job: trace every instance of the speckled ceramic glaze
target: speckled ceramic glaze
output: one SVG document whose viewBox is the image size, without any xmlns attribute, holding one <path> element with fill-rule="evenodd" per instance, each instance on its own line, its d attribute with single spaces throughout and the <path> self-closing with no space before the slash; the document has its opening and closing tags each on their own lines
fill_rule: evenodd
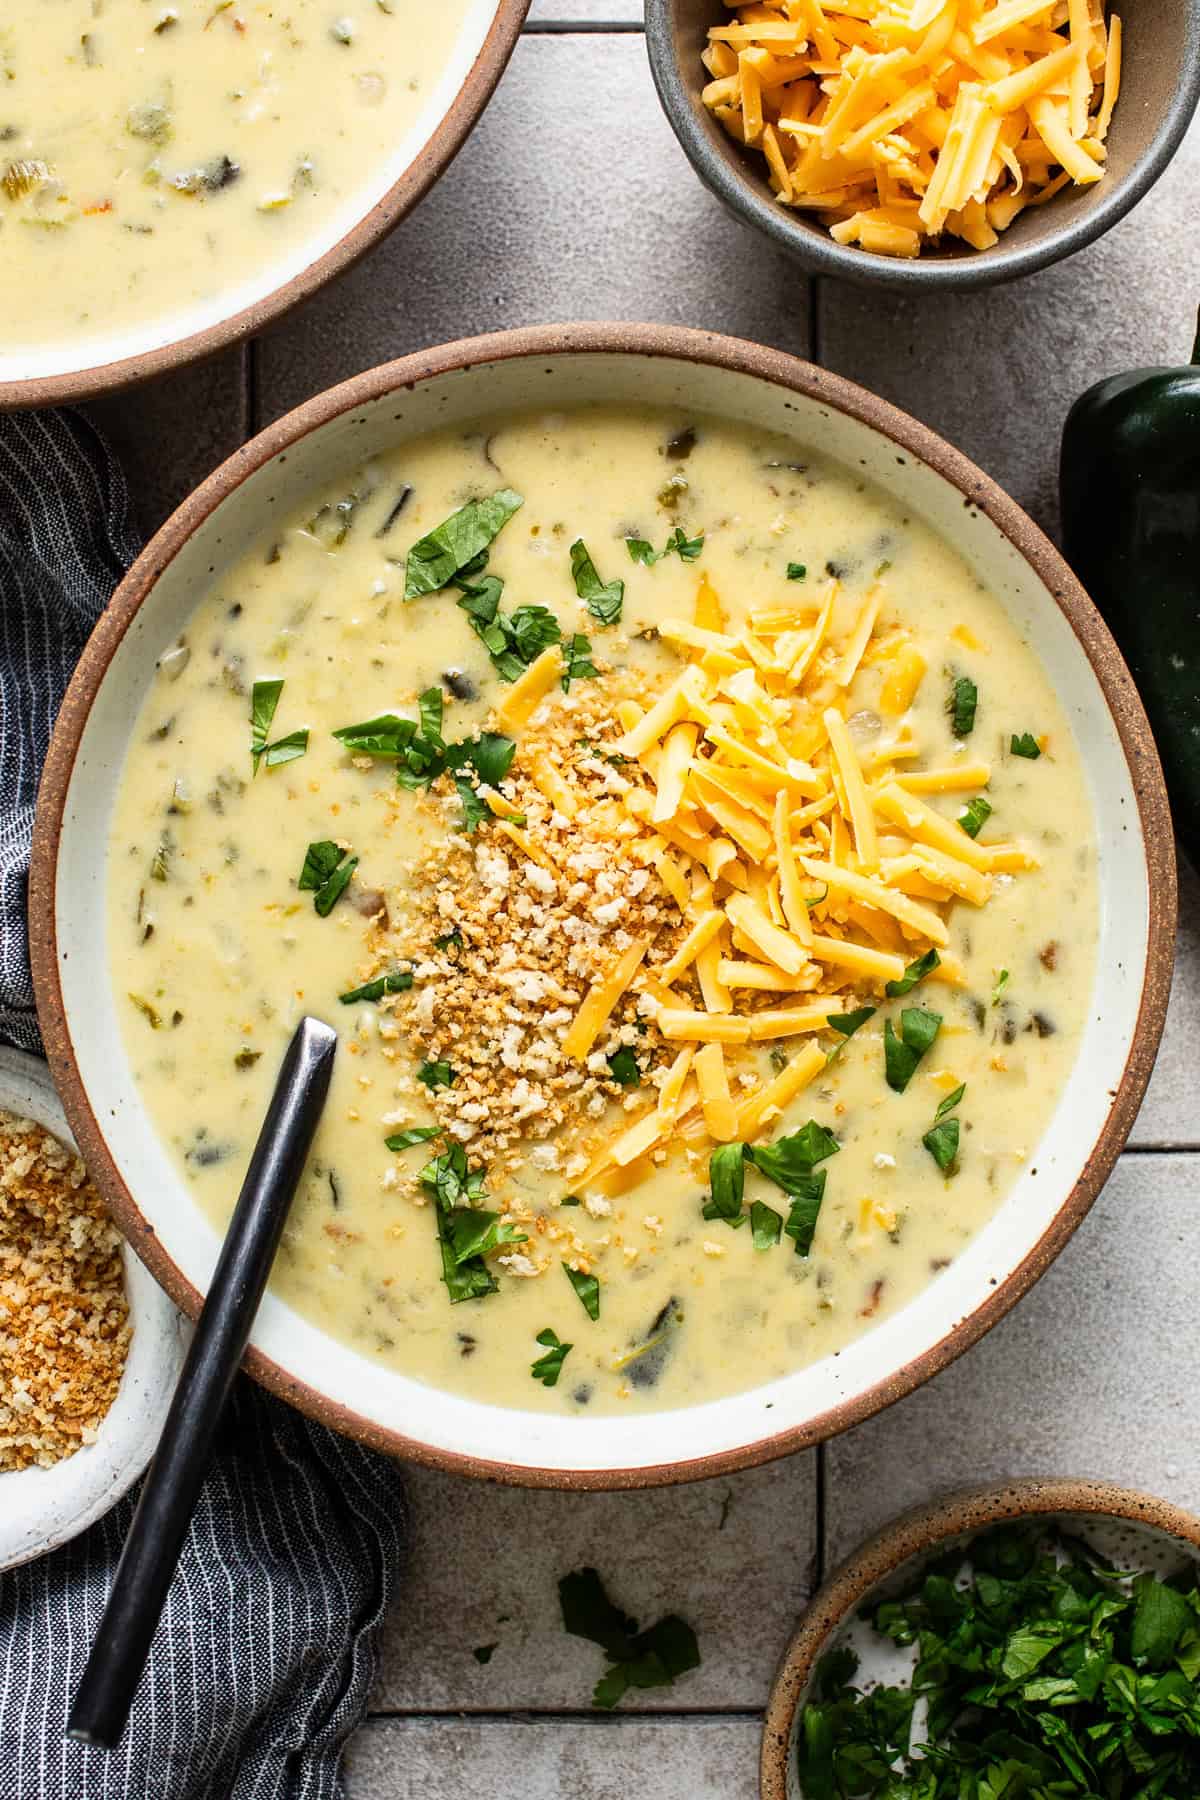
<svg viewBox="0 0 1200 1800">
<path fill-rule="evenodd" d="M 511 55 L 531 0 L 472 0 L 455 51 L 432 92 L 426 107 L 367 185 L 289 255 L 270 264 L 235 293 L 222 291 L 210 301 L 168 311 L 151 322 L 114 331 L 102 340 L 89 339 L 86 364 L 68 342 L 35 353 L 7 351 L 0 331 L 0 411 L 81 400 L 110 392 L 204 357 L 231 343 L 247 340 L 351 267 L 405 217 L 452 162 L 485 107 Z"/>
<path fill-rule="evenodd" d="M 38 1467 L 0 1473 L 0 1571 L 45 1553 L 75 1537 L 107 1512 L 145 1469 L 154 1451 L 191 1331 L 171 1301 L 127 1246 L 124 1254 L 126 1287 L 133 1326 L 132 1343 L 116 1399 L 100 1427 L 96 1442 L 47 1470 Z M 44 1064 L 30 1056 L 0 1046 L 0 1109 L 32 1120 L 74 1149 L 66 1118 Z"/>
<path fill-rule="evenodd" d="M 699 58 L 711 25 L 729 20 L 725 0 L 646 0 L 646 31 L 652 69 L 664 110 L 693 166 L 712 191 L 746 222 L 767 234 L 775 244 L 822 274 L 909 290 L 986 287 L 1040 269 L 1086 246 L 1116 224 L 1152 186 L 1176 152 L 1200 97 L 1200 0 L 1115 0 L 1124 25 L 1122 89 L 1107 141 L 1106 178 L 1090 187 L 1064 191 L 1049 204 L 1023 212 L 992 248 L 980 251 L 962 245 L 908 261 L 839 246 L 815 217 L 781 205 L 769 186 L 762 157 L 735 144 L 703 104 L 700 93 L 709 77 Z"/>
<path fill-rule="evenodd" d="M 925 1560 L 959 1546 L 986 1528 L 1018 1520 L 1038 1520 L 1084 1539 L 1115 1566 L 1129 1570 L 1149 1570 L 1161 1576 L 1200 1561 L 1200 1520 L 1167 1502 L 1144 1494 L 1087 1479 L 1025 1479 L 961 1492 L 901 1516 L 848 1557 L 816 1594 L 781 1662 L 765 1717 L 760 1770 L 762 1800 L 806 1800 L 796 1769 L 797 1732 L 813 1673 L 822 1655 L 850 1633 L 860 1658 L 859 1684 L 904 1679 L 894 1648 L 854 1621 L 855 1613 L 913 1582 Z"/>
<path fill-rule="evenodd" d="M 1090 1206 L 1126 1138 L 1154 1061 L 1169 989 L 1175 920 L 1174 851 L 1160 768 L 1136 692 L 1104 625 L 1050 543 L 986 476 L 928 431 L 862 390 L 805 363 L 735 340 L 667 327 L 582 325 L 538 328 L 445 346 L 365 374 L 308 403 L 243 448 L 195 493 L 143 552 L 98 625 L 60 712 L 39 802 L 31 896 L 34 968 L 42 1026 L 68 1113 L 93 1172 L 138 1251 L 180 1304 L 195 1315 L 217 1255 L 218 1239 L 150 1123 L 126 1062 L 109 975 L 103 898 L 109 818 L 129 733 L 162 651 L 174 641 L 204 591 L 254 540 L 267 516 L 287 513 L 332 475 L 421 434 L 510 408 L 621 401 L 714 413 L 812 445 L 869 479 L 950 541 L 1005 607 L 1045 664 L 1083 751 L 1097 824 L 1103 988 L 1085 1029 L 1079 1061 L 1036 1157 L 984 1231 L 915 1301 L 841 1352 L 761 1388 L 700 1406 L 618 1419 L 511 1412 L 431 1389 L 332 1340 L 269 1293 L 257 1320 L 247 1367 L 274 1390 L 328 1423 L 398 1453 L 466 1473 L 545 1486 L 608 1488 L 704 1477 L 780 1456 L 842 1429 L 911 1389 L 975 1341 L 1044 1271 Z"/>
</svg>

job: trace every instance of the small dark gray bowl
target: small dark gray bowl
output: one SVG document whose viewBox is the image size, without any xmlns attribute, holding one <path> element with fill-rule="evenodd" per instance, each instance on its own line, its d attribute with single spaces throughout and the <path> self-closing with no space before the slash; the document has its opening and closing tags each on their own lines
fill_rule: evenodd
<svg viewBox="0 0 1200 1800">
<path fill-rule="evenodd" d="M 911 291 L 980 288 L 1029 274 L 1087 246 L 1118 222 L 1152 186 L 1179 146 L 1200 98 L 1200 0 L 1110 0 L 1124 24 L 1122 88 L 1109 132 L 1107 172 L 1103 180 L 1084 189 L 1066 189 L 1044 206 L 1024 211 L 991 249 L 951 248 L 907 262 L 836 244 L 823 224 L 776 201 L 766 178 L 761 156 L 734 143 L 702 103 L 701 90 L 709 78 L 700 58 L 709 27 L 730 17 L 723 0 L 645 0 L 645 20 L 651 67 L 663 107 L 688 157 L 705 183 L 739 216 L 818 273 Z"/>
</svg>

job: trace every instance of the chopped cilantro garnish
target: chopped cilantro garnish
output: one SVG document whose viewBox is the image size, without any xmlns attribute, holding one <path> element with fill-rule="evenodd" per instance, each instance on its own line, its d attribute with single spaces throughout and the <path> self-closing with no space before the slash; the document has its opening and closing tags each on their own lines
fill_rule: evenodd
<svg viewBox="0 0 1200 1800">
<path fill-rule="evenodd" d="M 260 757 L 265 749 L 269 732 L 284 684 L 282 679 L 254 682 L 252 690 L 251 719 L 252 735 L 252 754 L 256 769 Z"/>
<path fill-rule="evenodd" d="M 448 1150 L 423 1167 L 419 1176 L 420 1182 L 434 1193 L 440 1207 L 449 1210 L 463 1201 L 472 1205 L 485 1197 L 485 1179 L 482 1170 L 469 1171 L 464 1147 L 456 1142 L 450 1144 Z"/>
<path fill-rule="evenodd" d="M 702 553 L 705 535 L 701 534 L 691 540 L 687 538 L 682 528 L 677 526 L 669 537 L 663 553 L 664 555 L 674 551 L 683 561 L 690 562 L 697 560 Z"/>
<path fill-rule="evenodd" d="M 598 1320 L 600 1309 L 600 1283 L 594 1275 L 582 1273 L 571 1268 L 567 1263 L 563 1262 L 562 1267 L 576 1294 L 588 1315 L 594 1321 Z"/>
<path fill-rule="evenodd" d="M 462 815 L 457 828 L 469 835 L 473 834 L 490 814 L 490 809 L 487 803 L 478 793 L 468 778 L 464 776 L 455 776 L 455 786 L 462 805 Z"/>
<path fill-rule="evenodd" d="M 591 658 L 591 643 L 584 634 L 574 634 L 571 638 L 563 640 L 562 650 L 564 667 L 561 683 L 564 692 L 568 691 L 573 680 L 596 677 L 599 673 Z"/>
<path fill-rule="evenodd" d="M 385 1140 L 385 1147 L 392 1153 L 400 1152 L 417 1144 L 426 1142 L 439 1135 L 440 1127 L 432 1126 L 430 1127 L 412 1127 L 388 1136 Z"/>
<path fill-rule="evenodd" d="M 507 1243 L 525 1243 L 528 1237 L 513 1226 L 501 1222 L 499 1215 L 483 1209 L 467 1207 L 454 1209 L 446 1215 L 446 1233 L 452 1249 L 456 1266 L 481 1257 Z"/>
<path fill-rule="evenodd" d="M 256 775 L 264 758 L 268 768 L 283 765 L 304 755 L 308 749 L 309 735 L 308 729 L 300 729 L 272 742 L 267 741 L 284 683 L 281 678 L 253 683 L 251 705 L 252 759 L 253 771 Z"/>
<path fill-rule="evenodd" d="M 268 743 L 263 750 L 263 758 L 268 768 L 280 766 L 303 756 L 307 752 L 309 740 L 309 730 L 305 728 L 293 732 L 284 737 Z"/>
<path fill-rule="evenodd" d="M 570 546 L 570 566 L 577 594 L 585 602 L 588 611 L 601 625 L 613 625 L 621 619 L 625 584 L 618 578 L 606 584 L 601 580 L 593 560 L 582 539 L 578 539 Z"/>
<path fill-rule="evenodd" d="M 998 1005 L 1010 981 L 1010 972 L 1006 969 L 1001 969 L 999 973 L 991 995 L 991 1002 L 993 1006 Z"/>
<path fill-rule="evenodd" d="M 803 581 L 807 576 L 807 565 L 797 562 L 789 562 L 787 566 L 787 580 L 792 581 Z"/>
<path fill-rule="evenodd" d="M 755 1250 L 767 1250 L 779 1243 L 783 1222 L 782 1215 L 764 1202 L 754 1201 L 750 1208 L 750 1217 L 753 1243 Z"/>
<path fill-rule="evenodd" d="M 309 843 L 298 881 L 299 890 L 313 892 L 315 909 L 319 916 L 327 916 L 348 885 L 358 864 L 357 856 L 346 854 L 330 839 Z"/>
<path fill-rule="evenodd" d="M 580 1207 L 582 1203 L 580 1196 L 572 1194 L 563 1197 L 559 1204 L 564 1207 Z"/>
<path fill-rule="evenodd" d="M 399 785 L 411 790 L 430 783 L 443 771 L 446 749 L 442 736 L 443 696 L 440 686 L 424 690 L 418 701 L 419 720 L 387 714 L 338 729 L 332 735 L 352 754 L 397 760 L 396 776 Z"/>
<path fill-rule="evenodd" d="M 417 1079 L 432 1090 L 454 1086 L 455 1072 L 449 1062 L 444 1061 L 424 1061 L 417 1070 Z"/>
<path fill-rule="evenodd" d="M 967 1086 L 964 1082 L 944 1098 L 938 1107 L 935 1116 L 935 1122 L 940 1121 L 956 1109 L 963 1099 Z"/>
<path fill-rule="evenodd" d="M 342 1005 L 365 1001 L 377 1001 L 387 995 L 408 991 L 412 987 L 414 978 L 411 971 L 397 971 L 377 978 L 338 997 Z"/>
<path fill-rule="evenodd" d="M 837 1153 L 840 1147 L 833 1134 L 812 1119 L 801 1129 L 768 1145 L 747 1147 L 746 1158 L 786 1192 L 795 1192 L 815 1166 Z"/>
<path fill-rule="evenodd" d="M 523 498 L 510 489 L 502 489 L 491 496 L 471 501 L 411 547 L 406 562 L 405 599 L 410 600 L 442 589 L 486 550 L 503 527 L 523 503 Z"/>
<path fill-rule="evenodd" d="M 933 1126 L 922 1138 L 922 1142 L 942 1172 L 948 1171 L 957 1159 L 960 1139 L 960 1121 L 956 1118 L 951 1118 Z"/>
<path fill-rule="evenodd" d="M 805 1257 L 809 1256 L 821 1208 L 826 1182 L 826 1170 L 816 1170 L 807 1176 L 798 1179 L 789 1191 L 792 1203 L 784 1227 L 784 1233 L 793 1239 L 795 1255 Z"/>
<path fill-rule="evenodd" d="M 953 682 L 947 706 L 954 735 L 961 738 L 970 734 L 975 724 L 978 699 L 978 691 L 975 683 L 966 677 L 959 677 Z"/>
<path fill-rule="evenodd" d="M 1041 755 L 1041 748 L 1036 738 L 1029 733 L 1011 736 L 1010 750 L 1012 755 L 1036 761 Z"/>
<path fill-rule="evenodd" d="M 643 538 L 629 537 L 624 540 L 629 554 L 632 561 L 651 567 L 659 558 L 651 543 Z"/>
<path fill-rule="evenodd" d="M 456 788 L 463 805 L 463 815 L 459 829 L 472 834 L 490 814 L 490 809 L 465 771 L 473 770 L 481 785 L 497 787 L 507 773 L 515 753 L 515 740 L 486 730 L 473 739 L 448 746 L 445 755 L 445 766 L 453 775 Z"/>
<path fill-rule="evenodd" d="M 1200 1668 L 1200 1594 L 1194 1565 L 1166 1580 L 1147 1572 L 1128 1580 L 1106 1567 L 1079 1538 L 1059 1538 L 1040 1525 L 1004 1525 L 927 1563 L 910 1589 L 877 1602 L 865 1615 L 881 1638 L 916 1647 L 917 1662 L 909 1685 L 853 1687 L 858 1655 L 843 1643 L 822 1659 L 799 1732 L 797 1771 L 803 1793 L 815 1800 L 1089 1800 L 1163 1800 L 1200 1794 L 1197 1673 Z M 918 1701 L 928 1713 L 914 1731 Z"/>
<path fill-rule="evenodd" d="M 922 1008 L 906 1008 L 900 1014 L 900 1031 L 898 1035 L 890 1019 L 885 1022 L 884 1040 L 886 1081 L 895 1092 L 904 1092 L 921 1060 L 933 1043 L 942 1023 L 942 1015 Z"/>
<path fill-rule="evenodd" d="M 810 1252 L 826 1186 L 826 1172 L 815 1167 L 839 1151 L 839 1145 L 833 1135 L 813 1119 L 799 1130 L 766 1146 L 746 1146 L 744 1155 L 759 1171 L 788 1194 L 792 1203 L 782 1231 L 793 1239 L 795 1254 L 806 1257 Z"/>
<path fill-rule="evenodd" d="M 908 994 L 918 983 L 940 965 L 940 958 L 936 949 L 931 949 L 918 959 L 908 965 L 902 977 L 886 984 L 885 991 L 889 998 L 897 998 Z"/>
<path fill-rule="evenodd" d="M 744 1190 L 744 1172 L 745 1148 L 740 1142 L 717 1146 L 710 1155 L 710 1177 L 711 1199 L 702 1211 L 705 1218 L 740 1222 Z"/>
<path fill-rule="evenodd" d="M 478 1204 L 485 1196 L 485 1179 L 482 1170 L 469 1170 L 464 1146 L 456 1142 L 422 1169 L 419 1179 L 435 1199 L 436 1226 L 442 1263 L 442 1276 L 452 1304 L 485 1297 L 498 1290 L 498 1283 L 484 1260 L 484 1254 L 506 1243 L 526 1242 L 526 1238 L 513 1227 L 500 1222 L 499 1215 L 482 1209 Z"/>
<path fill-rule="evenodd" d="M 977 795 L 968 804 L 963 813 L 959 815 L 958 822 L 961 828 L 972 838 L 977 838 L 980 830 L 993 811 L 991 804 L 983 795 Z"/>
<path fill-rule="evenodd" d="M 530 1372 L 532 1377 L 548 1388 L 556 1386 L 566 1357 L 574 1346 L 570 1343 L 561 1342 L 553 1330 L 548 1327 L 537 1334 L 536 1341 L 547 1348 L 546 1353 L 532 1364 Z"/>
<path fill-rule="evenodd" d="M 457 581 L 463 595 L 458 604 L 467 615 L 473 629 L 489 652 L 494 666 L 503 680 L 514 682 L 544 650 L 561 641 L 562 633 L 558 620 L 548 608 L 538 605 L 521 605 L 508 616 L 498 609 L 504 583 L 496 576 L 487 576 L 478 584 Z"/>
<path fill-rule="evenodd" d="M 840 1015 L 829 1016 L 827 1026 L 839 1035 L 840 1041 L 829 1050 L 826 1058 L 827 1064 L 831 1063 L 841 1055 L 850 1039 L 875 1013 L 877 1009 L 872 1006 L 865 1006 Z"/>
<path fill-rule="evenodd" d="M 676 526 L 661 551 L 656 552 L 647 540 L 634 537 L 625 538 L 626 546 L 632 560 L 650 567 L 672 553 L 678 554 L 683 561 L 694 562 L 702 553 L 705 535 L 701 534 L 693 539 L 688 539 L 681 527 Z"/>
<path fill-rule="evenodd" d="M 474 738 L 448 747 L 448 766 L 456 770 L 468 765 L 474 768 L 481 782 L 497 788 L 507 773 L 515 754 L 516 745 L 514 739 L 489 731 L 483 731 Z"/>
<path fill-rule="evenodd" d="M 637 1086 L 641 1080 L 641 1074 L 632 1049 L 628 1046 L 624 1046 L 607 1059 L 611 1078 L 622 1086 Z"/>
<path fill-rule="evenodd" d="M 624 1615 L 609 1599 L 597 1570 L 588 1567 L 561 1578 L 558 1585 L 564 1631 L 601 1646 L 610 1666 L 593 1691 L 593 1706 L 611 1710 L 629 1688 L 646 1689 L 672 1685 L 679 1676 L 699 1666 L 701 1661 L 696 1635 L 690 1626 L 676 1615 L 668 1615 L 639 1634 L 636 1621 Z"/>
</svg>

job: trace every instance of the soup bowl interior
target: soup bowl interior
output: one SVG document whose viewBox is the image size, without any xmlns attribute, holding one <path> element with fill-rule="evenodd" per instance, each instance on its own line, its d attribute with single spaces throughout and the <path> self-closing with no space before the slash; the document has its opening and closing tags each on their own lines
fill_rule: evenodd
<svg viewBox="0 0 1200 1800">
<path fill-rule="evenodd" d="M 1111 1567 L 1132 1573 L 1148 1572 L 1165 1581 L 1200 1563 L 1200 1518 L 1155 1497 L 1096 1480 L 1027 1478 L 953 1494 L 898 1517 L 848 1557 L 816 1594 L 779 1665 L 765 1717 L 760 1766 L 762 1800 L 809 1800 L 799 1775 L 797 1755 L 801 1723 L 816 1669 L 826 1652 L 848 1645 L 859 1657 L 855 1686 L 907 1685 L 916 1658 L 913 1646 L 897 1646 L 877 1635 L 863 1615 L 885 1600 L 907 1593 L 918 1583 L 928 1562 L 965 1547 L 978 1534 L 1009 1524 L 1035 1525 L 1047 1534 L 1082 1542 Z"/>
<path fill-rule="evenodd" d="M 201 597 L 265 527 L 342 469 L 433 429 L 468 423 L 482 413 L 605 401 L 700 410 L 792 437 L 873 482 L 948 539 L 1003 605 L 1046 666 L 1081 747 L 1091 795 L 1098 850 L 1100 905 L 1098 966 L 1104 973 L 1069 1083 L 1038 1150 L 987 1227 L 914 1302 L 838 1354 L 755 1390 L 688 1409 L 617 1418 L 557 1418 L 496 1408 L 420 1385 L 336 1342 L 268 1293 L 252 1336 L 251 1371 L 311 1412 L 400 1453 L 514 1481 L 613 1487 L 712 1474 L 797 1448 L 865 1416 L 942 1366 L 991 1324 L 1048 1264 L 1090 1204 L 1128 1132 L 1153 1061 L 1166 1003 L 1174 925 L 1174 877 L 1169 820 L 1158 764 L 1136 694 L 1104 627 L 1046 539 L 981 473 L 925 430 L 860 390 L 773 351 L 667 328 L 580 326 L 508 334 L 422 354 L 350 382 L 275 425 L 204 484 L 146 550 L 100 623 L 64 705 L 40 799 L 31 910 L 37 987 L 44 1031 L 72 1124 L 92 1168 L 136 1247 L 178 1301 L 194 1314 L 217 1256 L 218 1239 L 153 1127 L 128 1067 L 109 970 L 105 907 L 109 820 L 131 730 L 161 653 L 176 639 Z"/>
<path fill-rule="evenodd" d="M 75 401 L 163 372 L 258 330 L 349 267 L 405 215 L 452 160 L 485 105 L 506 64 L 528 9 L 529 0 L 470 0 L 452 52 L 409 127 L 398 136 L 384 161 L 363 171 L 362 178 L 313 230 L 236 283 L 219 286 L 205 298 L 164 308 L 153 320 L 129 324 L 98 314 L 88 328 L 44 345 L 9 347 L 0 339 L 0 409 Z"/>
<path fill-rule="evenodd" d="M 646 0 L 648 45 L 659 96 L 683 147 L 702 179 L 741 217 L 766 233 L 780 246 L 823 273 L 895 287 L 980 287 L 1029 273 L 1085 246 L 1122 218 L 1163 171 L 1181 141 L 1200 97 L 1200 0 L 1112 0 L 1110 7 L 1123 21 L 1122 86 L 1108 137 L 1105 179 L 1087 187 L 1068 187 L 1047 205 L 1027 208 L 988 250 L 976 250 L 951 238 L 945 248 L 908 261 L 837 245 L 819 218 L 780 204 L 771 189 L 762 156 L 735 143 L 703 103 L 701 91 L 710 78 L 700 59 L 711 25 L 728 23 L 728 8 L 719 0 Z"/>
</svg>

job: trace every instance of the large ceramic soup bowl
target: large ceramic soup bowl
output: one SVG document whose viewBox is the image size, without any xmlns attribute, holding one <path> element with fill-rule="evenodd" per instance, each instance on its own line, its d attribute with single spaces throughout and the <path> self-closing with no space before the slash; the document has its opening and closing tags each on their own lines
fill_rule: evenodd
<svg viewBox="0 0 1200 1800">
<path fill-rule="evenodd" d="M 4 244 L 5 327 L 0 347 L 0 410 L 84 399 L 151 377 L 251 336 L 350 267 L 408 213 L 455 157 L 495 88 L 518 37 L 530 0 L 444 0 L 434 9 L 408 0 L 339 9 L 301 0 L 284 15 L 258 0 L 110 9 L 98 24 L 88 0 L 19 0 L 5 12 L 9 71 L 0 113 L 0 241 Z"/>
<path fill-rule="evenodd" d="M 95 630 L 58 719 L 39 804 L 31 894 L 35 978 L 48 1053 L 78 1142 L 132 1244 L 182 1307 L 195 1315 L 286 1035 L 302 1010 L 329 1017 L 344 1042 L 333 1097 L 247 1357 L 251 1374 L 314 1416 L 397 1454 L 474 1475 L 535 1485 L 604 1489 L 712 1476 L 811 1445 L 900 1397 L 974 1343 L 1043 1273 L 1088 1210 L 1124 1142 L 1151 1072 L 1166 1005 L 1176 916 L 1172 836 L 1160 769 L 1137 694 L 1101 620 L 1049 542 L 989 479 L 927 430 L 855 386 L 774 351 L 685 329 L 586 325 L 529 329 L 427 351 L 353 379 L 275 424 L 214 473 L 148 545 Z M 561 1144 L 525 1122 L 538 1111 L 574 1122 Z"/>
</svg>

